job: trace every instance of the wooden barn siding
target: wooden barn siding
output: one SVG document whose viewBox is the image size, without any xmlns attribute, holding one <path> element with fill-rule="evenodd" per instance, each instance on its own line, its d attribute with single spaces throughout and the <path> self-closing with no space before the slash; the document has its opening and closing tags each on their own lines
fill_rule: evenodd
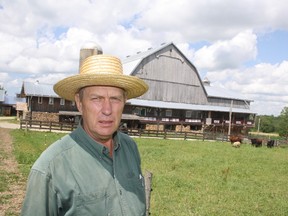
<svg viewBox="0 0 288 216">
<path fill-rule="evenodd" d="M 136 70 L 134 74 L 143 79 L 148 83 L 150 90 L 140 98 L 144 99 L 161 101 L 176 102 L 180 103 L 203 104 L 207 104 L 207 98 L 203 87 L 201 81 L 193 67 L 185 60 L 185 58 L 173 49 L 171 53 L 168 46 L 167 48 L 155 54 L 150 56 L 141 63 Z M 183 63 L 178 59 L 184 60 L 184 63 Z M 161 57 L 157 58 L 158 54 Z"/>
<path fill-rule="evenodd" d="M 202 91 L 201 87 L 188 86 L 184 86 L 179 84 L 160 82 L 159 81 L 145 80 L 149 86 L 151 90 L 147 92 L 143 98 L 145 99 L 158 101 L 175 102 L 182 103 L 201 104 L 205 104 L 206 100 L 201 96 L 203 91 Z"/>
<path fill-rule="evenodd" d="M 60 98 L 54 98 L 54 104 L 49 104 L 49 97 L 43 97 L 42 104 L 38 103 L 38 97 L 33 97 L 31 103 L 31 111 L 44 112 L 50 112 L 57 113 L 60 111 L 77 111 L 77 109 L 76 105 L 74 106 L 72 106 L 72 102 L 70 101 L 65 100 L 65 105 L 60 105 Z"/>
</svg>

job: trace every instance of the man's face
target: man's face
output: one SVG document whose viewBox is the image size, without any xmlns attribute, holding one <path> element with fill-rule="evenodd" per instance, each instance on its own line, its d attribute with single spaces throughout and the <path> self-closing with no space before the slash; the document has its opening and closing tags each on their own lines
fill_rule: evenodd
<svg viewBox="0 0 288 216">
<path fill-rule="evenodd" d="M 113 133 L 117 130 L 120 123 L 122 114 L 126 100 L 125 94 L 123 90 L 119 88 L 106 86 L 92 86 L 83 88 L 79 93 L 75 95 L 75 100 L 79 111 L 82 115 L 83 121 L 83 127 L 86 132 L 95 140 L 102 143 L 112 138 Z"/>
</svg>

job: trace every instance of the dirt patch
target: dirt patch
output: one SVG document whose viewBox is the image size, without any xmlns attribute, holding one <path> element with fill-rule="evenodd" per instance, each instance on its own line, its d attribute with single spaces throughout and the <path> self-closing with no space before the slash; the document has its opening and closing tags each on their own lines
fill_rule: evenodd
<svg viewBox="0 0 288 216">
<path fill-rule="evenodd" d="M 19 171 L 17 162 L 13 153 L 13 148 L 12 139 L 10 135 L 11 129 L 0 128 L 0 153 L 1 151 L 0 157 L 1 161 L 0 162 L 0 169 L 2 177 L 7 181 L 7 188 L 0 192 L 0 216 L 9 215 L 19 215 L 24 197 L 25 193 L 25 184 L 26 186 L 25 180 Z"/>
</svg>

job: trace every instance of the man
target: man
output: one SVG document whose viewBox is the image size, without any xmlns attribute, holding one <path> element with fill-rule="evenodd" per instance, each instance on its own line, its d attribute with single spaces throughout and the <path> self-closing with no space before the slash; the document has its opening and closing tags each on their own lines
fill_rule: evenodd
<svg viewBox="0 0 288 216">
<path fill-rule="evenodd" d="M 59 96 L 68 100 L 75 100 L 78 109 L 82 116 L 81 122 L 76 130 L 57 141 L 44 151 L 32 167 L 28 180 L 27 191 L 23 205 L 21 214 L 29 216 L 58 215 L 115 215 L 132 216 L 145 215 L 145 194 L 144 179 L 141 172 L 139 152 L 135 143 L 128 135 L 117 131 L 121 120 L 122 113 L 126 100 L 144 94 L 148 89 L 147 83 L 134 76 L 123 75 L 121 62 L 118 58 L 107 55 L 95 55 L 87 58 L 81 66 L 79 74 L 62 80 L 55 84 L 54 89 Z"/>
</svg>

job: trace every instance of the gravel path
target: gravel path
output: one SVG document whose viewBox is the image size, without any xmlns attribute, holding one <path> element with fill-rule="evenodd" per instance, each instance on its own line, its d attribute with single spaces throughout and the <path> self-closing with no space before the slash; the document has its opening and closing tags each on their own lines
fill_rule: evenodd
<svg viewBox="0 0 288 216">
<path fill-rule="evenodd" d="M 1 178 L 7 179 L 8 188 L 3 191 L 0 191 L 0 216 L 9 215 L 19 215 L 25 193 L 25 184 L 26 184 L 24 179 L 20 173 L 18 168 L 18 164 L 13 153 L 13 148 L 12 139 L 10 135 L 10 128 L 14 126 L 9 124 L 5 124 L 4 125 L 2 121 L 0 128 L 0 168 Z M 9 128 L 3 128 L 4 126 Z"/>
</svg>

